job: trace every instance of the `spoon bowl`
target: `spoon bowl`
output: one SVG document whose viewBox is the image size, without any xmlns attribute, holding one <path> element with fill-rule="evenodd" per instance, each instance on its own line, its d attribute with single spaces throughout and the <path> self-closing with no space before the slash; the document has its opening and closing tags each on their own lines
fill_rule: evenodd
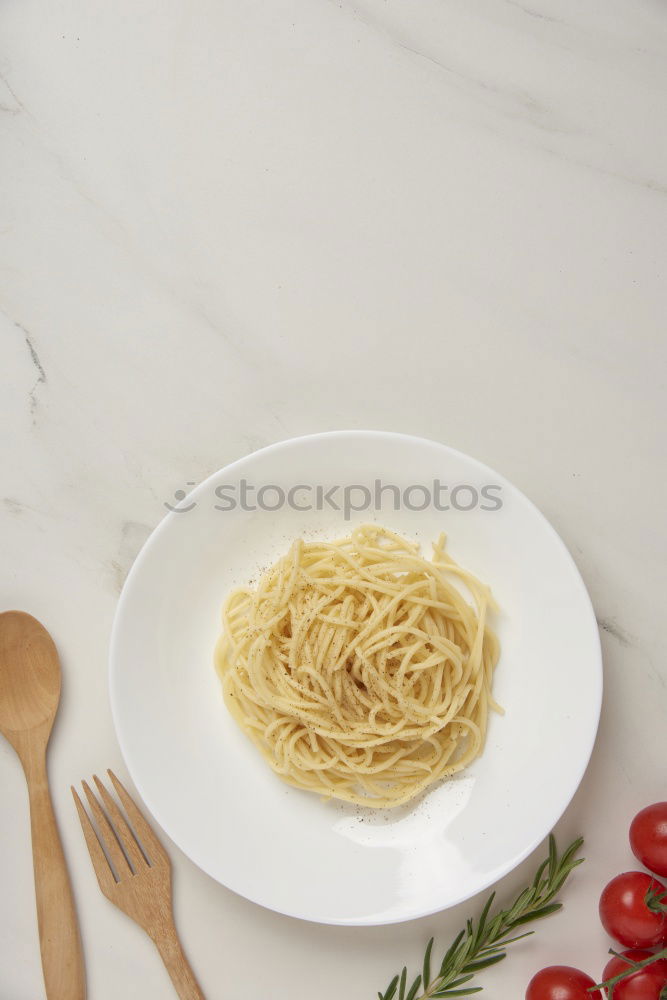
<svg viewBox="0 0 667 1000">
<path fill-rule="evenodd" d="M 48 738 L 59 703 L 61 687 L 61 673 L 60 662 L 54 642 L 44 626 L 31 615 L 20 611 L 10 611 L 0 614 L 0 730 L 14 746 L 17 734 L 25 733 L 35 729 L 45 729 Z"/>
</svg>

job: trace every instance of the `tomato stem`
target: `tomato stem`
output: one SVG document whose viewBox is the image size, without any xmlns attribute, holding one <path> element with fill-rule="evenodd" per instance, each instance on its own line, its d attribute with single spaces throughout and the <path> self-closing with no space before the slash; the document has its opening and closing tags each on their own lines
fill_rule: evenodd
<svg viewBox="0 0 667 1000">
<path fill-rule="evenodd" d="M 589 993 L 595 990 L 606 989 L 610 1000 L 612 1000 L 614 988 L 618 982 L 636 973 L 636 971 L 646 967 L 652 964 L 656 961 L 662 958 L 667 958 L 667 948 L 664 948 L 645 959 L 639 962 L 629 959 L 625 956 L 619 955 L 610 948 L 609 953 L 621 958 L 629 964 L 630 968 L 605 981 L 588 988 Z M 661 993 L 661 1000 L 667 997 L 667 993 L 664 988 Z"/>
<path fill-rule="evenodd" d="M 639 962 L 622 953 L 610 948 L 608 953 L 621 960 L 635 969 L 639 969 L 641 967 Z"/>
<path fill-rule="evenodd" d="M 667 890 L 659 883 L 651 884 L 645 896 L 645 902 L 647 906 L 652 912 L 659 913 L 663 913 L 667 912 Z"/>
</svg>

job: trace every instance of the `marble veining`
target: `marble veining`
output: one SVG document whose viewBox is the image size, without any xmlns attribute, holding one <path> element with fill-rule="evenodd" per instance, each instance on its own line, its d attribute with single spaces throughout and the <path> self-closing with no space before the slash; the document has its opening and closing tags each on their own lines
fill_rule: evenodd
<svg viewBox="0 0 667 1000">
<path fill-rule="evenodd" d="M 507 3 L 520 10 L 525 14 L 533 18 L 551 23 L 562 23 L 560 19 L 542 12 L 530 8 L 514 0 L 506 0 Z"/>
<path fill-rule="evenodd" d="M 23 332 L 26 345 L 29 351 L 31 360 L 37 372 L 37 378 L 32 388 L 29 393 L 30 410 L 34 420 L 37 403 L 37 391 L 40 385 L 47 383 L 47 377 L 29 333 L 21 324 L 15 322 L 15 325 Z"/>
<path fill-rule="evenodd" d="M 632 635 L 623 628 L 613 618 L 598 618 L 597 620 L 600 629 L 609 635 L 624 647 L 629 647 L 636 646 L 638 642 L 638 637 Z"/>
<path fill-rule="evenodd" d="M 132 564 L 151 532 L 152 528 L 144 524 L 132 521 L 127 521 L 122 524 L 116 555 L 110 562 L 110 566 L 117 591 L 119 593 Z"/>
</svg>

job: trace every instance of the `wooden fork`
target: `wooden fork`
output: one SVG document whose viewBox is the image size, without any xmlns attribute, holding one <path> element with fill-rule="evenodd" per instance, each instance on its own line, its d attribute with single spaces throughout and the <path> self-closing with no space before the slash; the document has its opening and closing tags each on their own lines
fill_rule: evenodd
<svg viewBox="0 0 667 1000">
<path fill-rule="evenodd" d="M 143 928 L 156 945 L 181 1000 L 205 1000 L 179 942 L 173 916 L 170 860 L 156 835 L 118 778 L 109 769 L 108 774 L 127 815 L 127 819 L 97 776 L 93 777 L 102 805 L 86 781 L 81 782 L 98 830 L 93 825 L 75 789 L 71 789 L 98 882 L 104 895 Z"/>
</svg>

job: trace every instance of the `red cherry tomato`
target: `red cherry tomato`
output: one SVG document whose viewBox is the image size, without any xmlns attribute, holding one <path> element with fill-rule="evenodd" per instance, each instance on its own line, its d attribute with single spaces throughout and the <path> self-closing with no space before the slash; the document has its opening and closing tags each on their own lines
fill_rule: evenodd
<svg viewBox="0 0 667 1000">
<path fill-rule="evenodd" d="M 606 931 L 620 942 L 627 947 L 642 947 L 649 948 L 663 943 L 667 938 L 667 913 L 663 911 L 657 912 L 649 907 L 647 900 L 651 893 L 659 893 L 665 891 L 665 887 L 660 882 L 644 872 L 626 872 L 616 877 L 605 887 L 600 898 L 599 911 L 601 921 Z M 662 904 L 667 903 L 666 895 Z"/>
<path fill-rule="evenodd" d="M 667 802 L 659 802 L 645 808 L 636 815 L 630 827 L 630 843 L 633 852 L 640 862 L 653 872 L 662 876 L 667 876 Z"/>
<path fill-rule="evenodd" d="M 567 966 L 552 966 L 540 970 L 531 980 L 526 990 L 525 1000 L 602 1000 L 602 994 L 598 991 L 589 992 L 589 988 L 595 985 L 595 981 L 578 969 Z"/>
<path fill-rule="evenodd" d="M 667 984 L 667 959 L 662 958 L 620 981 L 613 987 L 613 1000 L 660 1000 L 662 991 Z M 623 958 L 614 956 L 606 965 L 602 977 L 606 981 L 631 967 L 631 963 L 623 961 Z M 639 962 L 652 956 L 650 952 L 638 950 L 631 950 L 621 953 L 625 958 L 629 958 L 635 962 Z"/>
</svg>

